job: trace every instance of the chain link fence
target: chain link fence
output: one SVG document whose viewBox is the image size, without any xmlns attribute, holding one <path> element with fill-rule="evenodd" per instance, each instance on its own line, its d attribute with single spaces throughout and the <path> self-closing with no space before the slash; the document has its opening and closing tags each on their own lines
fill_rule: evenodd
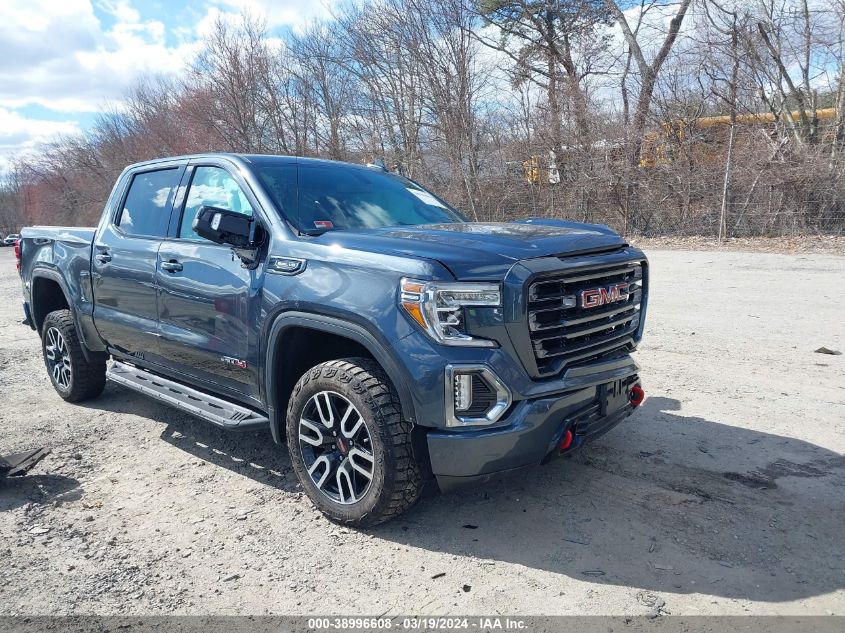
<svg viewBox="0 0 845 633">
<path fill-rule="evenodd" d="M 532 157 L 522 160 L 509 160 L 520 151 L 524 157 L 531 150 L 503 151 L 486 165 L 470 205 L 466 188 L 462 182 L 423 179 L 467 213 L 473 210 L 478 220 L 504 221 L 524 217 L 557 217 L 608 225 L 625 234 L 683 236 L 762 237 L 819 234 L 842 235 L 845 231 L 845 160 L 832 143 L 795 147 L 783 143 L 773 151 L 771 142 L 737 144 L 728 165 L 725 146 L 711 143 L 704 149 L 691 142 L 658 161 L 649 161 L 646 149 L 642 154 L 641 164 L 634 168 L 627 166 L 621 148 L 610 157 L 606 152 L 581 152 L 576 159 L 557 163 Z"/>
</svg>

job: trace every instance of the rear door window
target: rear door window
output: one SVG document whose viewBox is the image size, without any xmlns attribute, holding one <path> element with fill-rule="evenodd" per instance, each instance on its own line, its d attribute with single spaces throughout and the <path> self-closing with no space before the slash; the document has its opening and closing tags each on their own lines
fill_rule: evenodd
<svg viewBox="0 0 845 633">
<path fill-rule="evenodd" d="M 166 237 L 174 195 L 179 183 L 181 171 L 178 167 L 139 173 L 133 177 L 118 220 L 118 226 L 127 235 L 149 237 Z"/>
</svg>

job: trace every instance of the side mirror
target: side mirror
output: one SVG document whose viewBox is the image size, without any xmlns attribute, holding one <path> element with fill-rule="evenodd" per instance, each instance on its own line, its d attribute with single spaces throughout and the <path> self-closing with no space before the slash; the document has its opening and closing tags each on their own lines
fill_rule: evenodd
<svg viewBox="0 0 845 633">
<path fill-rule="evenodd" d="M 233 211 L 209 206 L 202 206 L 192 224 L 193 229 L 198 235 L 218 244 L 227 244 L 237 248 L 246 248 L 251 247 L 253 218 Z"/>
</svg>

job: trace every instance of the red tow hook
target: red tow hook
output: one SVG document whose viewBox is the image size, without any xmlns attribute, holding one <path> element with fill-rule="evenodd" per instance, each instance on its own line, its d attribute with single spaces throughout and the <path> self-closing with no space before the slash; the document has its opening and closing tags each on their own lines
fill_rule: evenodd
<svg viewBox="0 0 845 633">
<path fill-rule="evenodd" d="M 569 429 L 567 429 L 564 434 L 560 443 L 559 450 L 564 451 L 570 448 L 573 442 L 574 437 L 572 431 Z"/>
<path fill-rule="evenodd" d="M 632 387 L 629 396 L 631 405 L 634 407 L 637 407 L 641 405 L 645 399 L 645 393 L 642 387 L 638 385 L 634 385 L 636 386 Z"/>
</svg>

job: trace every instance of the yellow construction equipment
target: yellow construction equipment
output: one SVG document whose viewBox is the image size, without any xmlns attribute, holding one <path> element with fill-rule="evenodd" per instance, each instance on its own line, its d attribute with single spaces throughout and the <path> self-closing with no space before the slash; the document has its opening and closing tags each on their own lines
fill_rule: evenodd
<svg viewBox="0 0 845 633">
<path fill-rule="evenodd" d="M 723 156 L 725 141 L 706 131 L 722 129 L 731 124 L 731 117 L 727 115 L 718 115 L 685 120 L 679 119 L 661 123 L 659 129 L 648 133 L 644 136 L 641 150 L 640 167 L 651 168 L 671 163 L 671 140 L 676 144 L 690 142 L 697 158 L 705 162 L 717 161 Z M 801 112 L 797 110 L 777 116 L 770 112 L 745 114 L 736 116 L 736 124 L 741 126 L 770 125 L 780 122 L 798 122 L 801 118 Z M 830 121 L 836 119 L 837 115 L 836 107 L 815 110 L 815 118 L 820 121 Z M 822 141 L 832 140 L 835 132 L 829 125 L 820 137 Z M 700 132 L 700 138 L 690 139 L 693 132 Z M 813 111 L 807 111 L 806 115 L 812 119 Z"/>
</svg>

